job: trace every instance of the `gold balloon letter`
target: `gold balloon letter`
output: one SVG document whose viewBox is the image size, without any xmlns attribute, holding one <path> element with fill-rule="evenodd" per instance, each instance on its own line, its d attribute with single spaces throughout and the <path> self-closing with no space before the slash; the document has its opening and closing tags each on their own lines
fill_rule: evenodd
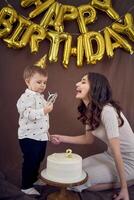
<svg viewBox="0 0 134 200">
<path fill-rule="evenodd" d="M 59 27 L 59 31 L 63 31 L 62 32 L 64 31 L 64 27 L 63 22 L 65 20 L 73 20 L 77 18 L 78 14 L 77 8 L 74 6 L 66 5 L 62 5 L 59 10 L 59 12 L 55 21 L 55 27 Z"/>
<path fill-rule="evenodd" d="M 67 39 L 66 39 L 64 47 L 63 60 L 62 62 L 65 68 L 69 67 L 68 66 L 71 53 L 71 48 L 72 40 L 72 36 L 68 34 Z"/>
<path fill-rule="evenodd" d="M 124 34 L 128 36 L 130 40 L 134 41 L 134 24 L 133 17 L 131 13 L 126 13 L 124 20 L 124 24 L 114 23 L 112 26 L 112 30 L 113 28 L 116 32 Z"/>
<path fill-rule="evenodd" d="M 30 18 L 33 18 L 40 14 L 45 10 L 52 4 L 53 4 L 55 0 L 48 0 L 38 6 L 35 10 L 32 11 L 29 15 Z"/>
<path fill-rule="evenodd" d="M 95 64 L 96 64 L 97 59 L 98 60 L 101 60 L 104 54 L 105 50 L 105 45 L 103 36 L 100 33 L 96 32 L 89 32 L 85 34 L 84 35 L 84 44 L 85 54 L 87 59 L 87 63 L 90 64 L 90 63 Z M 97 46 L 97 50 L 95 54 L 94 50 L 93 45 L 93 40 L 96 41 Z"/>
<path fill-rule="evenodd" d="M 0 12 L 0 38 L 5 37 L 12 31 L 13 24 L 17 19 L 17 15 L 16 11 L 12 8 L 8 7 L 4 7 Z"/>
<path fill-rule="evenodd" d="M 26 46 L 30 41 L 31 53 L 36 53 L 38 50 L 39 46 L 39 42 L 43 40 L 45 38 L 46 34 L 44 28 L 39 25 L 33 23 L 33 24 L 30 25 L 24 33 L 21 39 L 21 46 Z"/>
<path fill-rule="evenodd" d="M 34 53 L 38 52 L 39 47 L 39 43 L 43 40 L 45 39 L 46 33 L 43 27 L 40 26 L 36 24 L 32 24 L 30 28 L 32 32 L 30 33 L 32 34 L 30 42 L 31 52 Z"/>
<path fill-rule="evenodd" d="M 94 22 L 96 18 L 96 12 L 95 10 L 91 5 L 87 4 L 88 5 L 83 5 L 79 7 L 78 8 L 78 12 L 79 16 L 78 14 L 78 20 L 77 18 L 79 27 L 81 33 L 86 33 L 87 31 L 86 24 L 88 24 Z M 88 14 L 87 18 L 85 15 L 87 15 Z"/>
<path fill-rule="evenodd" d="M 77 56 L 77 66 L 80 67 L 83 65 L 84 50 L 83 45 L 83 38 L 81 34 L 77 39 L 77 48 L 75 47 L 72 48 L 71 46 L 72 42 L 72 36 L 70 35 L 69 34 L 65 42 L 63 57 L 63 62 L 62 62 L 65 68 L 68 68 L 69 60 L 71 55 L 76 56 Z"/>
<path fill-rule="evenodd" d="M 127 51 L 131 53 L 129 54 L 133 54 L 133 51 L 131 46 L 128 42 L 127 40 L 122 37 L 117 33 L 115 31 L 108 27 L 106 27 L 104 31 L 104 32 L 106 47 L 107 54 L 109 57 L 113 57 L 114 53 L 113 50 L 117 48 L 123 48 Z M 112 43 L 112 38 L 115 42 L 116 43 Z"/>
<path fill-rule="evenodd" d="M 53 18 L 54 17 L 55 17 L 57 9 L 58 11 L 59 9 L 60 4 L 56 2 L 57 3 L 54 3 L 50 6 L 48 10 L 45 14 L 43 18 L 40 23 L 41 26 L 44 27 L 45 30 L 48 26 L 49 25 L 54 26 L 53 22 L 52 24 Z"/>
<path fill-rule="evenodd" d="M 77 66 L 80 66 L 80 68 L 83 64 L 84 51 L 83 42 L 83 37 L 81 34 L 77 39 Z"/>
<path fill-rule="evenodd" d="M 63 33 L 61 33 L 53 31 L 48 31 L 47 36 L 48 40 L 49 39 L 51 43 L 51 45 L 49 53 L 49 61 L 52 62 L 57 62 L 58 58 L 58 54 L 60 42 L 64 40 L 66 40 L 66 39 L 68 35 L 69 34 Z"/>
<path fill-rule="evenodd" d="M 9 38 L 3 40 L 6 42 L 7 42 L 9 47 L 20 48 L 24 47 L 25 45 L 26 44 L 22 43 L 21 38 L 22 40 L 23 35 L 27 28 L 27 27 L 32 23 L 23 17 L 21 16 L 18 17 L 19 23 L 19 24 L 12 36 Z"/>
<path fill-rule="evenodd" d="M 39 0 L 21 0 L 21 6 L 24 7 L 28 7 L 32 5 L 32 4 L 36 4 L 34 5 L 38 6 L 43 3 Z"/>
<path fill-rule="evenodd" d="M 102 0 L 104 1 L 100 0 L 92 0 L 92 5 L 96 8 L 101 10 L 105 12 L 113 19 L 118 20 L 119 19 L 119 15 L 112 7 L 112 5 L 111 0 Z"/>
</svg>

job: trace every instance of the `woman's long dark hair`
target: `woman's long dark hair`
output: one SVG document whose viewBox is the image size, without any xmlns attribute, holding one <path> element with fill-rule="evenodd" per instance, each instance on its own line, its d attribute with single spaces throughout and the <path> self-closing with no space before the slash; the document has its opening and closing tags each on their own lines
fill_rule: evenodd
<svg viewBox="0 0 134 200">
<path fill-rule="evenodd" d="M 108 104 L 111 104 L 116 110 L 120 120 L 120 125 L 118 126 L 122 126 L 124 122 L 120 114 L 121 112 L 121 108 L 118 104 L 118 103 L 114 101 L 112 95 L 112 91 L 109 83 L 105 76 L 101 74 L 97 73 L 88 73 L 87 76 L 88 76 L 88 80 L 90 84 L 89 100 L 90 98 L 91 100 L 91 101 L 87 107 L 85 105 L 82 100 L 78 108 L 78 112 L 79 110 L 80 116 L 77 118 L 81 120 L 83 124 L 88 124 L 90 128 L 90 130 L 94 130 L 98 127 L 99 127 L 101 120 L 101 113 L 104 106 Z"/>
</svg>

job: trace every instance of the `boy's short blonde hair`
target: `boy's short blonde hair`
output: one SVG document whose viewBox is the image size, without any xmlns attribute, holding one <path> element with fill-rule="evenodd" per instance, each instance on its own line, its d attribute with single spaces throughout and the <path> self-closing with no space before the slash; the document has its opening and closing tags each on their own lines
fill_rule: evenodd
<svg viewBox="0 0 134 200">
<path fill-rule="evenodd" d="M 38 73 L 46 77 L 48 76 L 48 74 L 46 70 L 46 69 L 35 66 L 29 66 L 25 68 L 23 74 L 23 76 L 24 80 L 25 80 L 31 77 L 36 73 Z"/>
</svg>

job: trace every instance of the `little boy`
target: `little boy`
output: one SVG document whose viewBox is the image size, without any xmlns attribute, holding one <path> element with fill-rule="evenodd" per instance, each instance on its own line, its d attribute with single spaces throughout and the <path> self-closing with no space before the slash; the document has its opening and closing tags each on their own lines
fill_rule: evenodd
<svg viewBox="0 0 134 200">
<path fill-rule="evenodd" d="M 42 68 L 35 66 L 31 67 L 26 67 L 24 71 L 23 77 L 28 88 L 24 92 L 19 99 L 17 103 L 17 108 L 20 116 L 19 119 L 19 123 L 18 136 L 19 142 L 23 155 L 23 160 L 24 158 L 22 169 L 22 184 L 21 188 L 24 193 L 29 194 L 40 195 L 38 191 L 33 187 L 33 183 L 37 181 L 39 166 L 45 155 L 46 148 L 47 142 L 49 138 L 48 132 L 49 126 L 49 114 L 53 109 L 53 104 L 47 102 L 44 98 L 43 93 L 46 88 L 47 81 L 48 77 L 46 70 Z"/>
</svg>

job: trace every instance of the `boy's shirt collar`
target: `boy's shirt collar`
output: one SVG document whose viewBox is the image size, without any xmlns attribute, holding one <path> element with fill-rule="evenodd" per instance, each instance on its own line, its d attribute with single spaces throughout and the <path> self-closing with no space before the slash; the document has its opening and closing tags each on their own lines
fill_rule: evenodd
<svg viewBox="0 0 134 200">
<path fill-rule="evenodd" d="M 26 93 L 30 94 L 34 94 L 44 96 L 44 95 L 37 92 L 31 90 L 27 88 L 25 91 Z"/>
</svg>

